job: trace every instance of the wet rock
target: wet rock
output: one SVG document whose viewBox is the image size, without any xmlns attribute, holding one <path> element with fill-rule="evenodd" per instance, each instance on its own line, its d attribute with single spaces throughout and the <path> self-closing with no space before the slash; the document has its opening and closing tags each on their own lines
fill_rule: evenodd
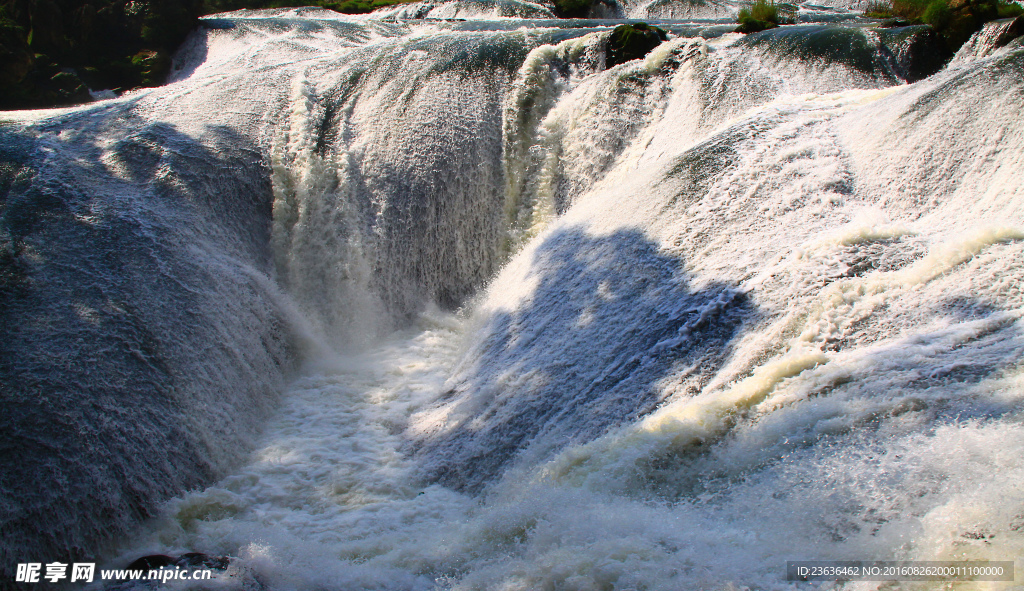
<svg viewBox="0 0 1024 591">
<path fill-rule="evenodd" d="M 613 0 L 553 0 L 553 12 L 560 18 L 587 18 L 591 19 L 610 18 L 624 18 L 621 5 Z"/>
<path fill-rule="evenodd" d="M 590 10 L 591 0 L 554 0 L 554 12 L 560 18 L 586 18 Z"/>
<path fill-rule="evenodd" d="M 626 18 L 621 5 L 613 0 L 596 0 L 591 3 L 587 18 L 596 19 L 619 19 Z"/>
<path fill-rule="evenodd" d="M 895 18 L 884 19 L 879 25 L 879 28 L 890 28 L 905 27 L 910 26 L 914 23 L 903 19 Z"/>
<path fill-rule="evenodd" d="M 668 38 L 666 32 L 660 28 L 641 23 L 619 25 L 612 32 L 608 40 L 605 52 L 606 58 L 606 67 L 612 67 L 633 60 L 642 58 Z"/>
<path fill-rule="evenodd" d="M 212 556 L 202 553 L 193 552 L 184 554 L 176 561 L 176 565 L 184 567 L 205 568 L 216 570 L 224 570 L 228 568 L 230 561 L 229 557 L 222 557 Z"/>
<path fill-rule="evenodd" d="M 170 68 L 171 61 L 169 56 L 164 52 L 148 50 L 143 50 L 131 57 L 131 63 L 138 71 L 137 76 L 140 81 L 142 86 L 154 86 L 163 83 Z"/>
<path fill-rule="evenodd" d="M 56 100 L 57 104 L 79 104 L 91 101 L 91 96 L 87 87 L 73 70 L 64 70 L 56 74 L 50 78 L 50 83 L 56 95 Z"/>
<path fill-rule="evenodd" d="M 1024 35 L 1024 16 L 1019 16 L 1012 21 L 1000 34 L 994 43 L 995 47 L 1002 47 L 1008 44 L 1015 39 Z"/>
<path fill-rule="evenodd" d="M 929 77 L 943 68 L 953 55 L 945 41 L 931 26 L 925 25 L 894 28 L 879 32 L 880 40 L 892 53 L 898 74 L 908 82 L 914 82 Z"/>
<path fill-rule="evenodd" d="M 839 26 L 803 25 L 775 28 L 749 35 L 737 42 L 742 45 L 757 48 L 774 57 L 829 64 L 840 64 L 872 76 L 883 76 L 890 75 L 890 65 L 879 56 L 877 44 L 870 41 L 860 28 Z"/>
<path fill-rule="evenodd" d="M 223 556 L 212 556 L 204 553 L 190 552 L 177 557 L 160 554 L 149 555 L 136 559 L 125 568 L 129 570 L 153 570 L 170 567 L 179 567 L 185 569 L 199 569 L 226 570 L 230 564 L 230 558 Z"/>
<path fill-rule="evenodd" d="M 132 562 L 127 566 L 127 570 L 154 570 L 163 567 L 176 565 L 177 559 L 173 557 L 165 555 L 158 554 L 156 555 L 150 555 L 139 558 Z"/>
</svg>

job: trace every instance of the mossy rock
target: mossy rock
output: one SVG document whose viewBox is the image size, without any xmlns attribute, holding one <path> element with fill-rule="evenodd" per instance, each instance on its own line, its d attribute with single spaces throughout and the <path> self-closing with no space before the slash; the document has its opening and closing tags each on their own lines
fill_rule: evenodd
<svg viewBox="0 0 1024 591">
<path fill-rule="evenodd" d="M 132 56 L 131 62 L 138 72 L 138 78 L 142 86 L 154 86 L 162 84 L 170 69 L 171 61 L 170 57 L 164 52 L 149 50 L 143 50 Z"/>
<path fill-rule="evenodd" d="M 62 71 L 51 77 L 50 81 L 54 91 L 57 93 L 59 104 L 77 104 L 89 102 L 91 99 L 88 89 L 78 76 L 73 71 Z"/>
<path fill-rule="evenodd" d="M 611 67 L 646 56 L 653 49 L 668 39 L 667 32 L 659 28 L 642 23 L 618 25 L 612 32 L 608 39 L 605 51 L 607 67 Z"/>
</svg>

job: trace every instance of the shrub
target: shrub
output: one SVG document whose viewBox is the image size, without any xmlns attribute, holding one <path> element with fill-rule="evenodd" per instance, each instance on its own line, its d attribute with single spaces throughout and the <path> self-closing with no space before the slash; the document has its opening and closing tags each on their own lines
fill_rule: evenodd
<svg viewBox="0 0 1024 591">
<path fill-rule="evenodd" d="M 756 0 L 755 2 L 739 11 L 737 21 L 740 25 L 735 32 L 750 33 L 777 27 L 781 24 L 790 24 L 795 22 L 793 11 L 787 6 L 785 10 L 772 0 Z"/>
<path fill-rule="evenodd" d="M 865 16 L 876 18 L 889 18 L 894 16 L 912 23 L 931 25 L 943 38 L 951 50 L 955 51 L 988 21 L 998 18 L 1010 18 L 1024 13 L 1024 9 L 1015 3 L 1004 0 L 969 0 L 951 5 L 948 0 L 892 0 L 891 4 L 875 2 L 865 11 Z"/>
<path fill-rule="evenodd" d="M 941 0 L 931 2 L 925 9 L 920 18 L 926 23 L 931 25 L 937 30 L 941 31 L 948 28 L 953 18 L 953 16 L 946 2 Z"/>
</svg>

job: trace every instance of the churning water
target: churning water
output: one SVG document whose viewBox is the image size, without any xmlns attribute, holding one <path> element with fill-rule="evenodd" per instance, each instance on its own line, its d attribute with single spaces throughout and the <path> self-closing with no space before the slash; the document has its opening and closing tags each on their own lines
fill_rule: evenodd
<svg viewBox="0 0 1024 591">
<path fill-rule="evenodd" d="M 550 21 L 542 4 L 416 4 L 362 18 L 308 10 L 235 13 L 209 19 L 180 52 L 171 84 L 74 109 L 7 116 L 0 132 L 4 233 L 0 237 L 3 397 L 2 563 L 98 558 L 116 566 L 146 554 L 197 552 L 234 557 L 229 570 L 199 589 L 529 590 L 786 588 L 785 561 L 813 559 L 1024 560 L 1024 289 L 1024 48 L 1018 40 L 998 49 L 990 26 L 938 74 L 909 85 L 900 64 L 902 36 L 869 26 L 805 24 L 742 38 L 714 20 L 732 4 L 708 4 L 691 22 L 665 21 L 671 38 L 644 58 L 607 68 L 603 48 L 613 21 Z M 801 20 L 845 18 L 845 8 L 804 5 Z M 647 4 L 620 8 L 635 17 L 654 14 Z M 886 583 L 858 582 L 845 589 L 881 589 Z"/>
</svg>

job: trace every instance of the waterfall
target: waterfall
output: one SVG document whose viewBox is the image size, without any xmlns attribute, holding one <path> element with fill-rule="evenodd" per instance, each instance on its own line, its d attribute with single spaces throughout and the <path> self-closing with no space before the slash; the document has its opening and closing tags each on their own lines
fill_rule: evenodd
<svg viewBox="0 0 1024 591">
<path fill-rule="evenodd" d="M 968 64 L 974 61 L 991 55 L 1001 50 L 1004 54 L 1020 47 L 1021 42 L 1020 38 L 1024 30 L 1024 20 L 1019 17 L 1015 19 L 1006 19 L 988 22 L 978 33 L 973 36 L 960 48 L 950 64 L 951 68 L 963 64 Z"/>
<path fill-rule="evenodd" d="M 118 568 L 145 554 L 230 556 L 215 584 L 229 589 L 786 589 L 785 561 L 833 558 L 857 560 L 1009 560 L 1020 549 L 1024 434 L 1020 421 L 1024 252 L 1024 121 L 1024 51 L 1005 22 L 988 25 L 941 71 L 925 76 L 907 48 L 918 29 L 811 23 L 745 36 L 729 33 L 725 14 L 669 14 L 669 39 L 642 58 L 610 67 L 604 54 L 615 22 L 550 20 L 542 3 L 416 3 L 352 18 L 312 8 L 245 11 L 209 16 L 179 52 L 169 84 L 70 109 L 6 114 L 0 133 L 0 312 L 6 337 L 0 347 L 5 462 L 0 500 L 0 574 L 11 579 L 15 563 L 87 560 Z M 804 6 L 801 19 L 843 20 L 852 6 Z M 632 16 L 655 9 L 624 5 Z"/>
</svg>

